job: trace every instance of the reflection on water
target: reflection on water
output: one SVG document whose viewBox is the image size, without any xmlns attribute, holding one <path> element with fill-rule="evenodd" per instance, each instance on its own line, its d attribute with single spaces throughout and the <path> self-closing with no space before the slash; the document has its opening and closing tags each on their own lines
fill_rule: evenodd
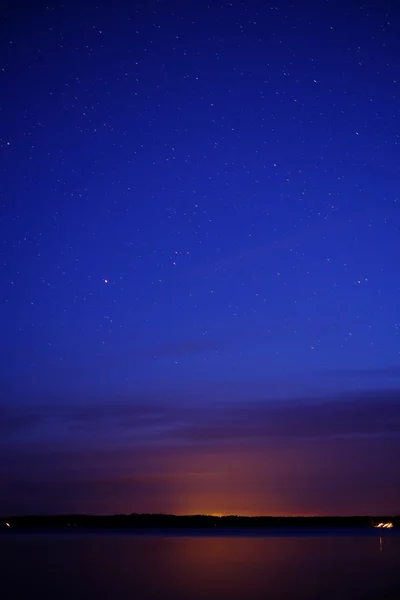
<svg viewBox="0 0 400 600">
<path fill-rule="evenodd" d="M 97 600 L 114 599 L 205 599 L 212 600 L 269 598 L 282 600 L 298 598 L 317 599 L 399 599 L 397 574 L 400 567 L 400 537 L 395 535 L 379 538 L 375 536 L 353 537 L 140 537 L 127 534 L 47 535 L 20 535 L 0 537 L 1 597 L 17 600 L 30 597 L 80 600 L 90 598 Z"/>
</svg>

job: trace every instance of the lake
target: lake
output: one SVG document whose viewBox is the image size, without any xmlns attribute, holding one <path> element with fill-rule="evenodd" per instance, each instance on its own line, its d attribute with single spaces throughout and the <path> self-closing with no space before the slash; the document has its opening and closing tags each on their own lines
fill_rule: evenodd
<svg viewBox="0 0 400 600">
<path fill-rule="evenodd" d="M 393 532 L 383 536 L 353 532 L 331 534 L 321 532 L 297 533 L 251 532 L 237 532 L 189 534 L 171 533 L 136 534 L 120 532 L 7 534 L 0 536 L 0 597 L 5 600 L 16 600 L 30 598 L 58 600 L 120 600 L 124 599 L 137 600 L 178 600 L 273 599 L 342 600 L 375 599 L 397 600 L 400 596 L 399 578 L 400 564 L 400 536 Z"/>
</svg>

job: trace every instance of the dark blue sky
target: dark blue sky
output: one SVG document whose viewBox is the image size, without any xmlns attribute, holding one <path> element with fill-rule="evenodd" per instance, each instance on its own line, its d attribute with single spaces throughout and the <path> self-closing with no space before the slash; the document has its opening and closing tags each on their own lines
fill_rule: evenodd
<svg viewBox="0 0 400 600">
<path fill-rule="evenodd" d="M 9 2 L 1 12 L 0 46 L 1 344 L 2 423 L 0 480 L 8 491 L 0 511 L 54 510 L 297 513 L 393 511 L 399 507 L 400 488 L 393 483 L 388 464 L 399 457 L 400 251 L 400 12 L 393 2 L 255 2 L 91 2 L 82 5 Z M 382 474 L 381 491 L 367 496 L 374 477 L 362 462 L 370 454 Z M 343 490 L 324 495 L 318 485 Z M 66 504 L 64 490 L 70 490 L 71 502 Z"/>
</svg>

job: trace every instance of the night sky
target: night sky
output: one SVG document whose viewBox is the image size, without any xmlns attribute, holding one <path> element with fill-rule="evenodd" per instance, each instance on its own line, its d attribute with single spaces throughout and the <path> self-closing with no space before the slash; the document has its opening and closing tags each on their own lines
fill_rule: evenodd
<svg viewBox="0 0 400 600">
<path fill-rule="evenodd" d="M 1 280 L 0 513 L 125 512 L 280 514 L 390 514 L 400 512 L 400 483 L 397 471 L 400 455 L 400 13 L 395 2 L 301 1 L 163 1 L 58 3 L 16 1 L 3 4 L 0 29 L 0 174 Z"/>
</svg>

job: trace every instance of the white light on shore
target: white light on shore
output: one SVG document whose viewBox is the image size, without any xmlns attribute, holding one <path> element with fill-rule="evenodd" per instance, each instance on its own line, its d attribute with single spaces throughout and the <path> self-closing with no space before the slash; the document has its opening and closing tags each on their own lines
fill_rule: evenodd
<svg viewBox="0 0 400 600">
<path fill-rule="evenodd" d="M 393 528 L 393 523 L 391 522 L 380 522 L 373 527 L 378 528 L 382 528 L 389 529 Z"/>
</svg>

